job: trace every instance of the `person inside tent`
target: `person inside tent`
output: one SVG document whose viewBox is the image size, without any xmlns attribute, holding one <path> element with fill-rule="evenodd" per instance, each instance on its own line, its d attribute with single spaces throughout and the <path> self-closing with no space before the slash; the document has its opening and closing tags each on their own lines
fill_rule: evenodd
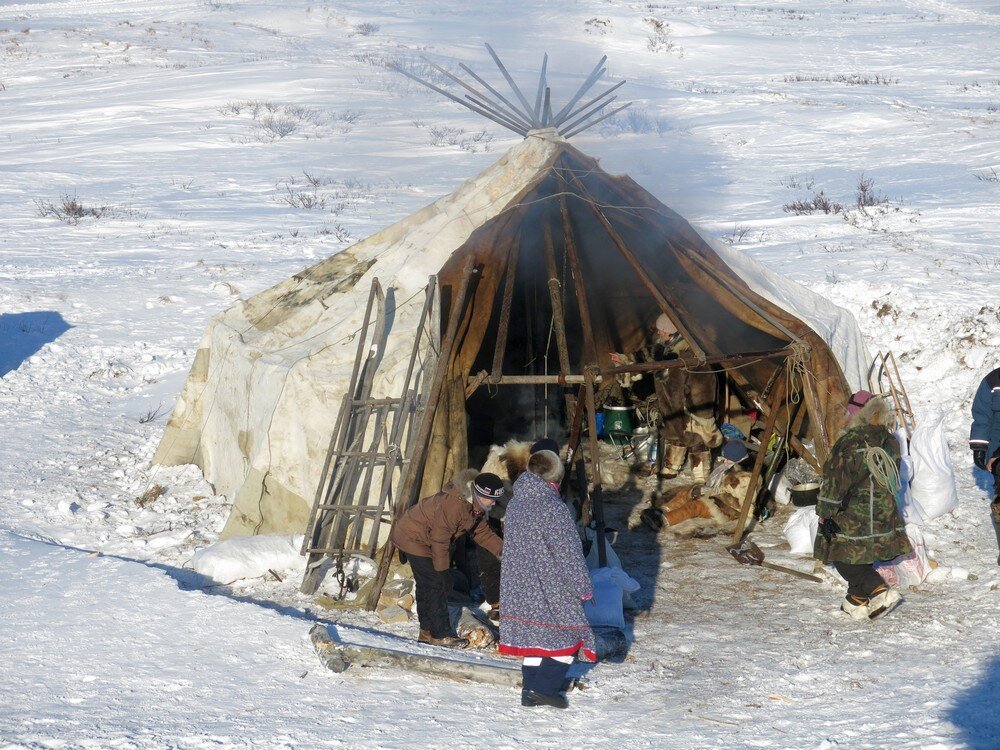
<svg viewBox="0 0 1000 750">
<path fill-rule="evenodd" d="M 894 416 L 886 401 L 864 390 L 851 395 L 847 408 L 845 431 L 835 442 L 822 470 L 823 477 L 816 508 L 820 528 L 814 546 L 814 558 L 831 564 L 848 584 L 848 592 L 840 608 L 854 619 L 877 619 L 892 610 L 901 600 L 900 593 L 888 586 L 873 566 L 875 561 L 890 560 L 912 550 L 896 505 L 896 495 L 899 485 L 899 444 L 893 432 Z"/>
<path fill-rule="evenodd" d="M 463 470 L 437 494 L 421 500 L 413 506 L 393 525 L 390 535 L 392 543 L 405 554 L 413 572 L 416 590 L 415 595 L 420 630 L 418 638 L 419 642 L 455 648 L 466 648 L 468 640 L 457 636 L 452 629 L 448 609 L 448 595 L 453 587 L 451 568 L 452 545 L 460 537 L 467 534 L 479 545 L 499 557 L 503 549 L 503 540 L 493 532 L 486 520 L 487 513 L 505 494 L 503 481 L 495 474 Z"/>
<path fill-rule="evenodd" d="M 576 654 L 583 660 L 593 662 L 597 659 L 594 636 L 583 612 L 583 602 L 593 597 L 592 583 L 582 551 L 582 543 L 568 507 L 557 492 L 563 473 L 563 465 L 557 454 L 548 449 L 531 454 L 527 470 L 516 479 L 505 517 L 505 552 L 501 571 L 500 654 L 522 657 L 522 707 L 544 706 L 567 708 L 567 674 Z"/>
<path fill-rule="evenodd" d="M 1000 547 L 1000 367 L 986 375 L 979 384 L 972 403 L 972 421 L 969 444 L 972 451 L 975 466 L 990 473 L 993 477 L 994 485 L 991 506 L 991 516 L 997 538 Z M 1000 566 L 1000 555 L 996 561 Z"/>
<path fill-rule="evenodd" d="M 666 526 L 674 526 L 693 518 L 711 519 L 719 523 L 725 523 L 738 518 L 750 482 L 751 472 L 744 469 L 743 465 L 749 456 L 749 452 L 744 442 L 737 440 L 727 440 L 706 483 L 683 487 L 667 498 L 653 494 L 652 506 L 642 511 L 640 518 L 645 525 L 656 531 Z"/>
<path fill-rule="evenodd" d="M 659 476 L 664 479 L 677 478 L 689 459 L 694 482 L 706 483 L 712 466 L 712 449 L 722 446 L 723 438 L 715 419 L 718 385 L 716 372 L 679 366 L 657 371 L 653 377 L 657 408 L 661 421 L 659 432 L 661 465 Z M 667 315 L 663 312 L 655 320 L 653 346 L 645 347 L 634 355 L 611 354 L 612 363 L 624 364 L 636 361 L 661 361 L 679 358 L 690 354 L 690 347 Z"/>
</svg>

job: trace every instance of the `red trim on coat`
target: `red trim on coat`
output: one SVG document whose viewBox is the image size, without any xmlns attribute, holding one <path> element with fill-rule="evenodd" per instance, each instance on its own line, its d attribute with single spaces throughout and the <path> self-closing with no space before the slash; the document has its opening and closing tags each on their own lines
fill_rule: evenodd
<svg viewBox="0 0 1000 750">
<path fill-rule="evenodd" d="M 584 647 L 584 642 L 582 638 L 578 643 L 570 647 L 562 649 L 547 649 L 536 647 L 519 647 L 501 643 L 498 650 L 500 654 L 519 657 L 535 657 L 552 658 L 558 656 L 573 656 L 581 649 L 586 660 L 596 662 L 598 657 L 593 650 Z"/>
</svg>

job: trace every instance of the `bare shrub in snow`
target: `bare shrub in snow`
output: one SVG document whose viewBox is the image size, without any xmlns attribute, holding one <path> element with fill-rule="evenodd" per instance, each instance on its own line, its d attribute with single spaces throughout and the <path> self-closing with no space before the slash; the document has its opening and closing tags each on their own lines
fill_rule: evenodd
<svg viewBox="0 0 1000 750">
<path fill-rule="evenodd" d="M 340 242 L 345 243 L 349 242 L 352 238 L 351 232 L 340 224 L 336 224 L 333 228 L 324 227 L 316 233 L 320 235 L 333 236 Z"/>
<path fill-rule="evenodd" d="M 890 203 L 889 198 L 877 192 L 874 186 L 874 179 L 866 177 L 863 173 L 859 176 L 857 185 L 856 204 L 859 209 L 875 206 L 884 205 Z"/>
<path fill-rule="evenodd" d="M 731 232 L 722 239 L 729 244 L 734 245 L 740 243 L 745 239 L 751 228 L 745 226 L 741 222 L 737 222 Z"/>
<path fill-rule="evenodd" d="M 491 151 L 494 137 L 484 129 L 470 134 L 462 128 L 447 126 L 430 126 L 428 130 L 431 145 L 438 147 L 447 146 L 457 146 L 463 150 L 475 153 L 482 151 Z"/>
<path fill-rule="evenodd" d="M 793 176 L 789 176 L 778 181 L 782 186 L 793 189 L 797 189 L 812 190 L 815 184 L 815 179 L 811 177 L 803 178 Z"/>
<path fill-rule="evenodd" d="M 981 172 L 974 172 L 973 175 L 977 180 L 985 182 L 991 182 L 995 183 L 1000 182 L 1000 175 L 995 168 L 991 168 L 987 171 Z"/>
<path fill-rule="evenodd" d="M 107 206 L 86 206 L 74 196 L 63 194 L 57 202 L 41 200 L 34 200 L 40 217 L 52 217 L 69 224 L 75 225 L 85 218 L 92 218 L 97 219 L 107 216 L 111 213 L 111 208 Z"/>
<path fill-rule="evenodd" d="M 809 82 L 822 82 L 841 83 L 849 85 L 888 85 L 900 83 L 898 78 L 892 78 L 879 74 L 865 74 L 856 73 L 852 74 L 838 74 L 808 75 L 800 74 L 784 76 L 784 82 L 788 83 Z"/>
<path fill-rule="evenodd" d="M 252 140 L 267 142 L 284 138 L 308 128 L 313 135 L 319 135 L 318 129 L 323 123 L 323 119 L 319 112 L 311 108 L 298 105 L 291 105 L 259 100 L 242 100 L 228 103 L 218 109 L 220 114 L 231 117 L 249 117 L 254 135 Z M 237 138 L 233 140 L 244 142 L 252 139 L 241 139 Z M 309 138 L 309 133 L 304 134 Z"/>
<path fill-rule="evenodd" d="M 605 17 L 601 18 L 595 17 L 585 21 L 584 26 L 585 32 L 601 35 L 605 35 L 610 33 L 612 25 L 611 19 Z"/>
<path fill-rule="evenodd" d="M 149 423 L 161 417 L 164 413 L 162 401 L 157 407 L 150 409 L 138 419 L 140 424 L 144 424 Z"/>
<path fill-rule="evenodd" d="M 364 22 L 355 26 L 355 31 L 358 35 L 365 36 L 370 36 L 375 34 L 380 30 L 380 26 L 377 24 L 368 22 Z"/>
<path fill-rule="evenodd" d="M 682 55 L 682 50 L 669 38 L 670 30 L 668 23 L 654 17 L 648 17 L 643 19 L 649 30 L 647 41 L 647 49 L 652 52 L 677 52 Z"/>
<path fill-rule="evenodd" d="M 844 205 L 830 200 L 823 190 L 814 193 L 811 199 L 792 201 L 783 205 L 783 210 L 788 213 L 792 213 L 797 215 L 808 214 L 821 211 L 825 214 L 836 214 L 844 211 Z"/>
</svg>

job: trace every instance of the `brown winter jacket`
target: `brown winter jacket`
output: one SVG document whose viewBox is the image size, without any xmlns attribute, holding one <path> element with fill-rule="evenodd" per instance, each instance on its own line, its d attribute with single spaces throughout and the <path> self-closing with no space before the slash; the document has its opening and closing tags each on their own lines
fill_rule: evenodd
<svg viewBox="0 0 1000 750">
<path fill-rule="evenodd" d="M 393 526 L 390 537 L 395 546 L 408 555 L 431 558 L 436 572 L 450 569 L 451 544 L 465 533 L 470 533 L 477 544 L 497 556 L 501 554 L 503 542 L 490 528 L 485 514 L 471 502 L 471 489 L 468 485 L 475 475 L 473 471 L 469 480 L 464 480 L 461 474 L 446 485 L 441 492 L 421 500 L 407 511 Z"/>
</svg>

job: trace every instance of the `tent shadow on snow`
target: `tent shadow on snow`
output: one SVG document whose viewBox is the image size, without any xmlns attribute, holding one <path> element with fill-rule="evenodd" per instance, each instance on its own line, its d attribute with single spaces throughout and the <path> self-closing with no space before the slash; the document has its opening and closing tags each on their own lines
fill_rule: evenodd
<svg viewBox="0 0 1000 750">
<path fill-rule="evenodd" d="M 971 750 L 989 750 L 997 747 L 997 739 L 1000 734 L 1000 714 L 996 710 L 996 698 L 1000 691 L 1000 657 L 996 657 L 986 668 L 980 680 L 958 695 L 955 703 L 948 713 L 948 719 L 961 731 L 965 746 Z"/>
<path fill-rule="evenodd" d="M 401 644 L 413 644 L 412 639 L 387 633 L 381 630 L 357 625 L 344 626 L 331 620 L 315 616 L 300 608 L 254 597 L 235 593 L 230 584 L 223 584 L 210 577 L 189 569 L 120 554 L 100 552 L 98 556 L 132 564 L 137 564 L 160 571 L 176 582 L 180 591 L 200 591 L 207 595 L 224 597 L 242 603 L 273 611 L 279 615 L 310 623 L 325 623 L 333 633 L 335 628 L 347 628 L 358 634 L 397 641 Z M 58 541 L 27 536 L 8 530 L 10 534 L 38 543 L 89 556 L 95 556 L 95 551 L 58 542 Z"/>
<path fill-rule="evenodd" d="M 19 368 L 21 364 L 41 349 L 44 345 L 53 341 L 71 328 L 58 311 L 34 311 L 18 313 L 0 313 L 0 377 Z"/>
</svg>

